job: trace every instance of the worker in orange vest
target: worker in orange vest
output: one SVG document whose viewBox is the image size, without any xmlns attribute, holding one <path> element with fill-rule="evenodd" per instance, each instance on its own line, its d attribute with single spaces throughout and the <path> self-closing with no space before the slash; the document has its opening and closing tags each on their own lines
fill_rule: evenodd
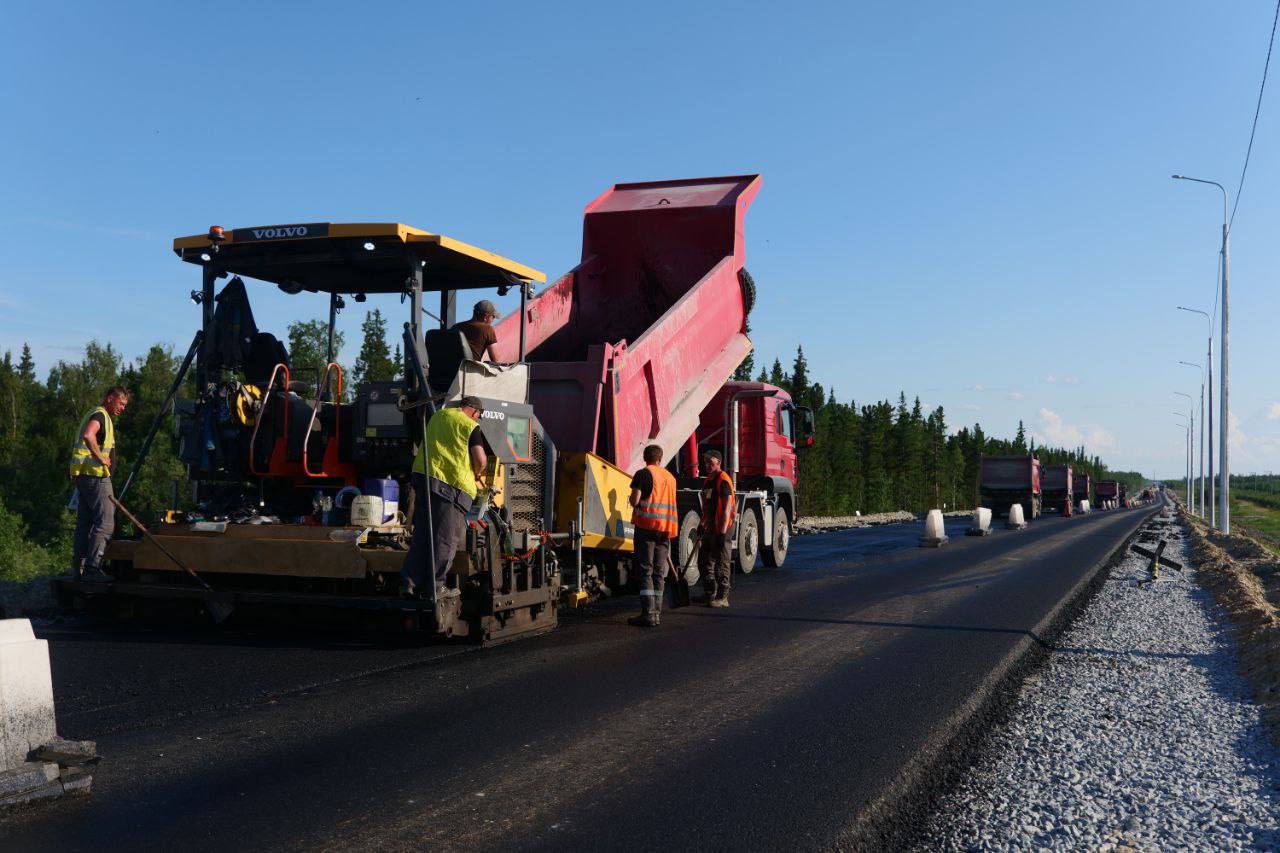
<svg viewBox="0 0 1280 853">
<path fill-rule="evenodd" d="M 629 624 L 644 627 L 659 626 L 671 542 L 678 534 L 678 528 L 675 477 L 661 466 L 664 451 L 657 445 L 648 445 L 642 453 L 646 466 L 633 475 L 628 502 L 632 508 L 632 519 L 634 527 L 634 553 L 633 562 L 639 575 L 641 614 L 629 619 Z"/>
<path fill-rule="evenodd" d="M 709 607 L 729 608 L 728 594 L 730 586 L 734 523 L 736 518 L 736 499 L 732 479 L 722 468 L 722 455 L 713 449 L 703 455 L 703 468 L 707 473 L 702 492 L 702 515 L 700 531 L 699 565 Z"/>
</svg>

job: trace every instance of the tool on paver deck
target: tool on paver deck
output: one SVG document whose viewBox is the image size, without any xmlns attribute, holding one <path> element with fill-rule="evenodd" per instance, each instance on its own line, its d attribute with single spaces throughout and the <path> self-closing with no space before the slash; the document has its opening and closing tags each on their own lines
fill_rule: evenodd
<svg viewBox="0 0 1280 853">
<path fill-rule="evenodd" d="M 194 571 L 184 564 L 175 556 L 155 537 L 147 529 L 116 497 L 110 496 L 111 502 L 124 514 L 140 533 L 177 566 L 193 578 L 205 590 L 204 603 L 214 624 L 219 624 L 227 619 L 234 608 L 228 596 L 219 594 Z"/>
</svg>

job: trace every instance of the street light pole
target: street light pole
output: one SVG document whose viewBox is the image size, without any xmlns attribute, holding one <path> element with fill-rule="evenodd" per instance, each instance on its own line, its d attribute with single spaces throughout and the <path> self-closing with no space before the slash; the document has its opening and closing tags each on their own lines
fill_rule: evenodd
<svg viewBox="0 0 1280 853">
<path fill-rule="evenodd" d="M 1202 416 L 1202 440 L 1205 434 L 1204 425 L 1207 424 L 1208 434 L 1208 484 L 1209 522 L 1211 528 L 1217 526 L 1216 483 L 1214 475 L 1213 430 L 1213 367 L 1212 352 L 1213 332 L 1212 319 L 1209 313 L 1202 310 L 1178 306 L 1179 310 L 1200 314 L 1206 318 L 1208 333 L 1205 374 L 1207 389 L 1207 421 Z"/>
<path fill-rule="evenodd" d="M 1229 493 L 1230 489 L 1229 444 L 1229 236 L 1230 221 L 1227 189 L 1217 182 L 1173 174 L 1174 179 L 1186 180 L 1215 186 L 1222 192 L 1224 215 L 1222 229 L 1222 271 L 1221 294 L 1222 321 L 1220 343 L 1220 399 L 1219 424 L 1220 466 L 1221 487 L 1219 491 L 1219 515 L 1221 520 L 1220 529 L 1223 533 L 1230 534 Z"/>
<path fill-rule="evenodd" d="M 1189 428 L 1187 452 L 1187 482 L 1188 506 L 1193 513 L 1195 512 L 1194 489 L 1194 442 L 1195 438 L 1194 419 L 1194 399 L 1191 395 L 1184 392 L 1173 392 L 1177 395 L 1185 397 L 1189 400 L 1188 419 Z"/>
<path fill-rule="evenodd" d="M 1188 420 L 1182 424 L 1184 431 L 1184 488 L 1186 495 L 1186 505 L 1190 507 L 1191 492 L 1190 477 L 1190 460 L 1191 428 L 1190 421 Z M 1186 419 L 1188 415 L 1178 412 L 1172 412 L 1175 416 Z"/>
<path fill-rule="evenodd" d="M 1202 518 L 1206 518 L 1204 470 L 1205 454 L 1205 382 L 1204 367 L 1199 364 L 1186 361 L 1180 361 L 1181 364 L 1199 369 L 1201 374 L 1200 400 L 1201 429 L 1199 434 L 1200 440 L 1199 447 L 1200 451 L 1199 470 L 1199 513 Z"/>
</svg>

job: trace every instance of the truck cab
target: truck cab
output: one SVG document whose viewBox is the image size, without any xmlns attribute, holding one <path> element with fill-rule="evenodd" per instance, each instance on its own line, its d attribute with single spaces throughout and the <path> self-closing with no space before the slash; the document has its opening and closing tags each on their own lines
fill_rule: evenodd
<svg viewBox="0 0 1280 853">
<path fill-rule="evenodd" d="M 763 382 L 732 381 L 725 384 L 702 411 L 696 432 L 671 466 L 679 485 L 679 511 L 681 519 L 679 554 L 685 560 L 691 552 L 700 514 L 699 495 L 702 483 L 698 461 L 706 450 L 719 451 L 737 492 L 738 520 L 735 530 L 734 560 L 739 570 L 749 574 L 761 557 L 769 568 L 783 565 L 800 506 L 798 496 L 798 450 L 814 443 L 814 421 L 811 409 L 796 406 L 787 391 Z"/>
</svg>

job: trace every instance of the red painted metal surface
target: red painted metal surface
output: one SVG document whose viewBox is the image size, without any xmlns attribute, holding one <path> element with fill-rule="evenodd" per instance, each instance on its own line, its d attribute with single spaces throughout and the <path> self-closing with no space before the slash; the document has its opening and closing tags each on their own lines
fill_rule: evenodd
<svg viewBox="0 0 1280 853">
<path fill-rule="evenodd" d="M 730 397 L 742 391 L 776 390 L 776 395 L 769 397 L 747 397 L 738 402 L 738 477 L 759 476 L 785 477 L 798 488 L 797 444 L 786 409 L 792 402 L 791 395 L 776 386 L 761 382 L 732 381 L 724 385 L 701 414 L 697 434 L 698 442 L 721 449 L 725 446 L 724 436 L 726 405 Z"/>
<path fill-rule="evenodd" d="M 1041 493 L 1041 473 L 1039 460 L 1033 456 L 983 456 L 981 460 L 981 487 L 985 489 L 1006 490 L 1029 490 L 1036 495 Z"/>
<path fill-rule="evenodd" d="M 532 401 L 539 418 L 561 451 L 592 451 L 626 470 L 640 468 L 643 447 L 654 442 L 671 458 L 696 430 L 701 413 L 752 347 L 745 333 L 746 308 L 739 273 L 746 261 L 742 221 L 761 183 L 758 176 L 727 177 L 616 185 L 586 206 L 581 263 L 527 304 L 527 361 L 531 363 Z M 498 323 L 497 359 L 512 362 L 518 357 L 519 313 Z"/>
</svg>

